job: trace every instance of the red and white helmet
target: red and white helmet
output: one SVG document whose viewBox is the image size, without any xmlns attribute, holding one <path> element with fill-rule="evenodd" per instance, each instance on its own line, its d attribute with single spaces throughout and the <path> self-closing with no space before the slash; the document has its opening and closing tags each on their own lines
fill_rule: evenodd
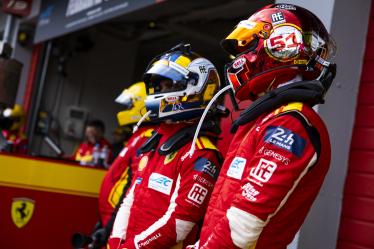
<svg viewBox="0 0 374 249">
<path fill-rule="evenodd" d="M 336 48 L 333 40 L 319 18 L 309 11 L 301 7 L 289 4 L 273 4 L 263 8 L 251 16 L 246 20 L 242 20 L 226 38 L 221 43 L 222 47 L 229 53 L 235 57 L 231 64 L 227 66 L 225 72 L 228 80 L 232 86 L 236 97 L 241 100 L 249 99 L 254 100 L 275 88 L 298 77 L 304 80 L 310 80 L 315 79 L 320 75 L 324 64 L 328 64 L 328 61 L 335 53 Z M 312 60 L 318 63 L 311 63 Z"/>
</svg>

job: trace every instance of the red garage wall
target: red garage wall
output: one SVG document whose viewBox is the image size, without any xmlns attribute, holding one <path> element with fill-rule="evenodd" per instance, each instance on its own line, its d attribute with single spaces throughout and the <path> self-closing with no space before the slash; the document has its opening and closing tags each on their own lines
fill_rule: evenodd
<svg viewBox="0 0 374 249">
<path fill-rule="evenodd" d="M 374 14 L 372 8 L 369 26 L 364 63 L 359 91 L 357 109 L 351 146 L 348 173 L 345 185 L 343 204 L 337 249 L 370 249 L 374 248 Z"/>
</svg>

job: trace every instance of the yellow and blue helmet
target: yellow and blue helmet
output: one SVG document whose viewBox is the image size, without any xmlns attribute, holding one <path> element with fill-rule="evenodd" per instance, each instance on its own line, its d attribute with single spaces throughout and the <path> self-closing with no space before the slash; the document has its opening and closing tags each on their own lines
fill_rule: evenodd
<svg viewBox="0 0 374 249">
<path fill-rule="evenodd" d="M 194 119 L 200 117 L 209 102 L 220 87 L 220 81 L 218 73 L 215 67 L 210 61 L 191 51 L 191 45 L 182 43 L 152 60 L 145 73 L 143 79 L 145 83 L 147 91 L 147 96 L 145 104 L 151 120 L 160 120 L 181 121 Z"/>
<path fill-rule="evenodd" d="M 120 126 L 135 124 L 139 121 L 146 111 L 144 102 L 147 95 L 146 92 L 146 88 L 144 82 L 137 82 L 132 85 L 128 88 L 123 90 L 123 92 L 116 98 L 115 102 L 119 103 L 125 107 L 125 109 L 117 114 L 117 119 Z"/>
</svg>

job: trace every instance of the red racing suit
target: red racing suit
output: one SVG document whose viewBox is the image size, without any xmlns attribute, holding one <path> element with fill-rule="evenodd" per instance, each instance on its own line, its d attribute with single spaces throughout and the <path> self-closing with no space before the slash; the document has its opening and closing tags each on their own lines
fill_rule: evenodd
<svg viewBox="0 0 374 249">
<path fill-rule="evenodd" d="M 3 130 L 1 131 L 3 136 L 6 140 L 8 145 L 10 146 L 10 150 L 9 152 L 17 154 L 21 154 L 23 155 L 27 154 L 28 148 L 28 141 L 26 137 L 22 132 L 16 131 Z"/>
<path fill-rule="evenodd" d="M 187 127 L 184 123 L 172 124 L 163 124 L 156 130 L 160 140 L 155 148 L 141 155 L 136 180 L 132 185 L 117 214 L 110 239 L 108 245 L 110 249 L 124 248 L 131 249 L 136 248 L 153 249 L 182 248 L 183 241 L 187 245 L 195 240 L 198 224 L 202 220 L 220 168 L 218 150 L 208 137 L 199 137 L 196 146 L 196 150 L 191 158 L 188 154 L 192 141 L 186 143 L 179 149 L 166 155 L 160 153 L 160 149 L 171 136 Z"/>
<path fill-rule="evenodd" d="M 255 120 L 240 127 L 236 133 L 225 159 L 207 210 L 203 225 L 198 248 L 209 249 L 241 248 L 250 249 L 285 249 L 301 226 L 322 184 L 329 167 L 331 154 L 328 132 L 323 122 L 310 106 L 299 103 L 291 103 L 280 108 L 269 114 L 264 114 Z"/>
<path fill-rule="evenodd" d="M 88 165 L 93 162 L 94 158 L 93 157 L 93 153 L 95 145 L 95 144 L 86 141 L 82 143 L 81 143 L 74 153 L 72 157 L 72 159 L 79 162 L 84 165 Z M 104 138 L 103 138 L 97 143 L 99 144 L 99 148 L 100 150 L 104 148 L 106 145 L 109 151 L 109 157 L 108 162 L 110 163 L 112 159 L 112 154 L 111 149 L 112 147 L 110 143 Z"/>
<path fill-rule="evenodd" d="M 102 182 L 99 197 L 99 212 L 102 226 L 105 227 L 112 216 L 114 210 L 121 197 L 126 186 L 129 186 L 132 181 L 131 175 L 138 170 L 136 169 L 139 159 L 137 155 L 137 150 L 152 134 L 154 127 L 146 125 L 139 128 L 130 138 L 122 151 L 112 164 L 105 176 Z"/>
</svg>

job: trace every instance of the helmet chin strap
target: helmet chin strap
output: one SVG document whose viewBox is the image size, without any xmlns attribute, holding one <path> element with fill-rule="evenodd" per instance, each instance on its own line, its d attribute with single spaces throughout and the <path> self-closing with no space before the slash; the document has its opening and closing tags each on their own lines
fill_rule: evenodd
<svg viewBox="0 0 374 249">
<path fill-rule="evenodd" d="M 232 87 L 231 85 L 227 85 L 215 94 L 208 104 L 203 113 L 201 118 L 200 119 L 194 135 L 194 137 L 192 142 L 191 147 L 188 153 L 189 156 L 192 157 L 194 153 L 195 149 L 196 140 L 197 140 L 199 133 L 205 118 L 210 109 L 213 104 L 218 98 L 221 95 L 228 90 L 232 89 Z"/>
<path fill-rule="evenodd" d="M 147 111 L 149 112 L 146 112 L 134 127 L 133 129 L 133 133 L 135 133 L 138 129 L 139 127 L 144 121 L 151 113 L 151 111 Z"/>
</svg>

